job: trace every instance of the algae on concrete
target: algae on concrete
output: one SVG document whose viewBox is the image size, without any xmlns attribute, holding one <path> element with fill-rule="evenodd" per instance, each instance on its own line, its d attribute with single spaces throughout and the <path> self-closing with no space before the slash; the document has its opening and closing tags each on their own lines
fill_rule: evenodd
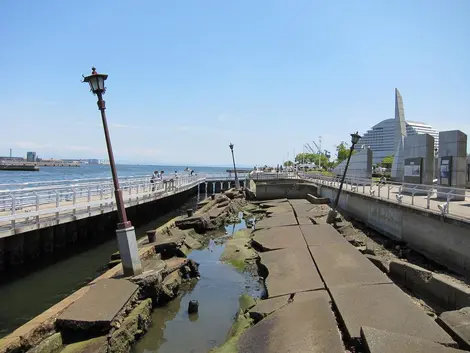
<svg viewBox="0 0 470 353">
<path fill-rule="evenodd" d="M 77 342 L 66 346 L 60 353 L 107 353 L 108 347 L 108 343 L 107 336 L 100 336 L 84 341 Z"/>
<path fill-rule="evenodd" d="M 254 307 L 257 303 L 256 299 L 254 298 L 248 294 L 244 293 L 239 298 L 239 306 L 242 311 L 245 312 L 250 309 Z"/>
<path fill-rule="evenodd" d="M 27 353 L 55 353 L 59 351 L 63 344 L 62 337 L 60 333 L 54 333 L 54 334 L 48 337 L 42 341 L 36 346 L 27 351 Z"/>
<path fill-rule="evenodd" d="M 253 321 L 248 314 L 243 314 L 242 310 L 239 310 L 236 320 L 232 326 L 228 336 L 228 340 L 223 344 L 221 346 L 217 347 L 210 351 L 210 353 L 237 353 L 237 344 L 240 337 L 243 332 L 252 326 Z"/>
<path fill-rule="evenodd" d="M 146 332 L 151 322 L 152 301 L 150 298 L 143 301 L 135 308 L 131 312 L 123 321 L 121 326 L 113 332 L 109 340 L 109 344 L 108 353 L 125 353 L 129 352 L 132 345 L 142 334 Z"/>
<path fill-rule="evenodd" d="M 246 261 L 255 259 L 257 257 L 257 253 L 252 249 L 250 245 L 251 237 L 251 231 L 248 229 L 243 229 L 234 233 L 232 237 L 227 241 L 226 246 L 220 258 L 221 261 L 226 262 L 232 264 L 236 268 L 240 270 L 244 270 L 246 266 Z"/>
</svg>

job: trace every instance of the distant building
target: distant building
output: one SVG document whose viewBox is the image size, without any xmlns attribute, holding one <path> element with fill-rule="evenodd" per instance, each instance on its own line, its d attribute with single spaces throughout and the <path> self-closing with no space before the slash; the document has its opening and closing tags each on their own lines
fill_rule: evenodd
<svg viewBox="0 0 470 353">
<path fill-rule="evenodd" d="M 362 146 L 370 147 L 373 152 L 373 164 L 378 164 L 386 157 L 394 154 L 396 146 L 394 145 L 395 119 L 393 118 L 384 120 L 372 127 L 372 129 L 368 130 L 359 141 L 355 148 L 358 151 L 362 149 Z M 435 143 L 435 148 L 438 148 L 439 137 L 439 133 L 429 125 L 419 122 L 405 121 L 407 136 L 417 135 L 418 134 L 428 134 L 434 137 Z"/>
<path fill-rule="evenodd" d="M 27 161 L 30 162 L 36 162 L 37 160 L 36 152 L 27 152 Z"/>
</svg>

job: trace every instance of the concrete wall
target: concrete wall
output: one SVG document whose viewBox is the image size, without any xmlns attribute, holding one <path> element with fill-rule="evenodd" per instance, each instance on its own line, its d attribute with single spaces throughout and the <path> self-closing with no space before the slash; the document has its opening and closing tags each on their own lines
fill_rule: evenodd
<svg viewBox="0 0 470 353">
<path fill-rule="evenodd" d="M 34 264 L 38 262 L 50 261 L 54 258 L 66 256 L 83 248 L 80 244 L 89 247 L 115 237 L 117 218 L 116 211 L 97 216 L 86 218 L 71 222 L 14 235 L 4 238 L 0 238 L 0 271 L 11 271 L 25 264 Z M 127 208 L 127 214 L 133 225 L 138 227 L 181 206 L 189 200 L 191 196 L 197 194 L 197 186 L 189 190 L 150 202 Z"/>
<path fill-rule="evenodd" d="M 205 183 L 200 184 L 200 192 L 204 194 L 207 190 L 207 194 L 219 193 L 220 192 L 225 191 L 231 188 L 235 187 L 235 183 L 232 179 L 232 181 L 225 180 L 221 181 L 209 181 Z M 245 179 L 239 179 L 240 185 L 242 187 L 244 187 L 245 181 Z"/>
<path fill-rule="evenodd" d="M 343 190 L 340 197 L 339 206 L 343 211 L 389 237 L 406 242 L 412 249 L 466 277 L 470 279 L 470 224 L 466 222 L 449 217 L 444 218 L 426 211 L 402 205 L 394 204 L 362 195 L 348 192 Z M 322 185 L 318 187 L 318 196 L 326 197 L 332 200 L 336 195 L 337 189 Z"/>
<path fill-rule="evenodd" d="M 283 181 L 281 180 L 277 181 L 261 181 L 255 182 L 255 186 L 254 191 L 257 200 L 263 200 L 284 198 L 299 199 L 303 199 L 307 197 L 307 194 L 311 194 L 316 195 L 316 185 L 310 183 L 306 183 L 299 180 L 288 179 Z"/>
<path fill-rule="evenodd" d="M 406 159 L 418 158 L 422 158 L 421 173 L 421 184 L 432 185 L 432 181 L 434 176 L 434 137 L 427 134 L 415 135 L 405 137 L 405 149 L 403 152 L 403 158 L 406 164 Z M 419 184 L 419 180 L 417 183 L 414 182 L 416 178 L 404 175 L 403 180 L 406 183 Z"/>
<path fill-rule="evenodd" d="M 347 177 L 365 178 L 369 179 L 372 178 L 372 150 L 366 147 L 358 152 L 351 156 L 351 158 L 347 173 Z M 334 168 L 333 172 L 338 175 L 343 175 L 347 160 L 341 162 L 338 166 Z"/>
<path fill-rule="evenodd" d="M 444 131 L 439 133 L 439 167 L 441 164 L 442 158 L 452 156 L 451 167 L 451 187 L 465 189 L 466 185 L 466 169 L 467 165 L 466 161 L 467 155 L 467 135 L 459 130 L 455 130 L 451 131 Z M 437 198 L 445 199 L 447 190 L 438 188 Z M 453 200 L 465 200 L 465 195 L 463 190 L 462 195 L 454 196 Z M 441 178 L 439 178 L 439 184 L 441 184 Z"/>
</svg>

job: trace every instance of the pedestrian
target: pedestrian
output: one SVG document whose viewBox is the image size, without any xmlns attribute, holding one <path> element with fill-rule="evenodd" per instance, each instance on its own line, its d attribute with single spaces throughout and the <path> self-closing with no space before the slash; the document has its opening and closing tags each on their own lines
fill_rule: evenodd
<svg viewBox="0 0 470 353">
<path fill-rule="evenodd" d="M 159 174 L 157 170 L 155 171 L 154 171 L 151 177 L 150 182 L 152 185 L 152 191 L 155 191 L 157 179 L 158 179 L 158 174 Z"/>
<path fill-rule="evenodd" d="M 175 177 L 176 178 L 180 177 L 178 175 L 178 173 L 175 169 L 175 175 L 174 173 Z"/>
</svg>

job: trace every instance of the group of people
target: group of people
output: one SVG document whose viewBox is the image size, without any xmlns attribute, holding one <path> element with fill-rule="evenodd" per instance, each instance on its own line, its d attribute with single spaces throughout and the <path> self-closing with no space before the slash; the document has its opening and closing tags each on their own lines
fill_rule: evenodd
<svg viewBox="0 0 470 353">
<path fill-rule="evenodd" d="M 152 191 L 155 191 L 156 185 L 159 182 L 163 180 L 164 176 L 164 171 L 161 171 L 155 170 L 152 175 L 150 179 L 150 183 L 153 184 Z M 184 170 L 187 171 L 190 176 L 193 176 L 194 174 L 194 170 L 187 168 Z M 174 178 L 179 178 L 178 172 L 176 169 L 174 173 Z"/>
</svg>

